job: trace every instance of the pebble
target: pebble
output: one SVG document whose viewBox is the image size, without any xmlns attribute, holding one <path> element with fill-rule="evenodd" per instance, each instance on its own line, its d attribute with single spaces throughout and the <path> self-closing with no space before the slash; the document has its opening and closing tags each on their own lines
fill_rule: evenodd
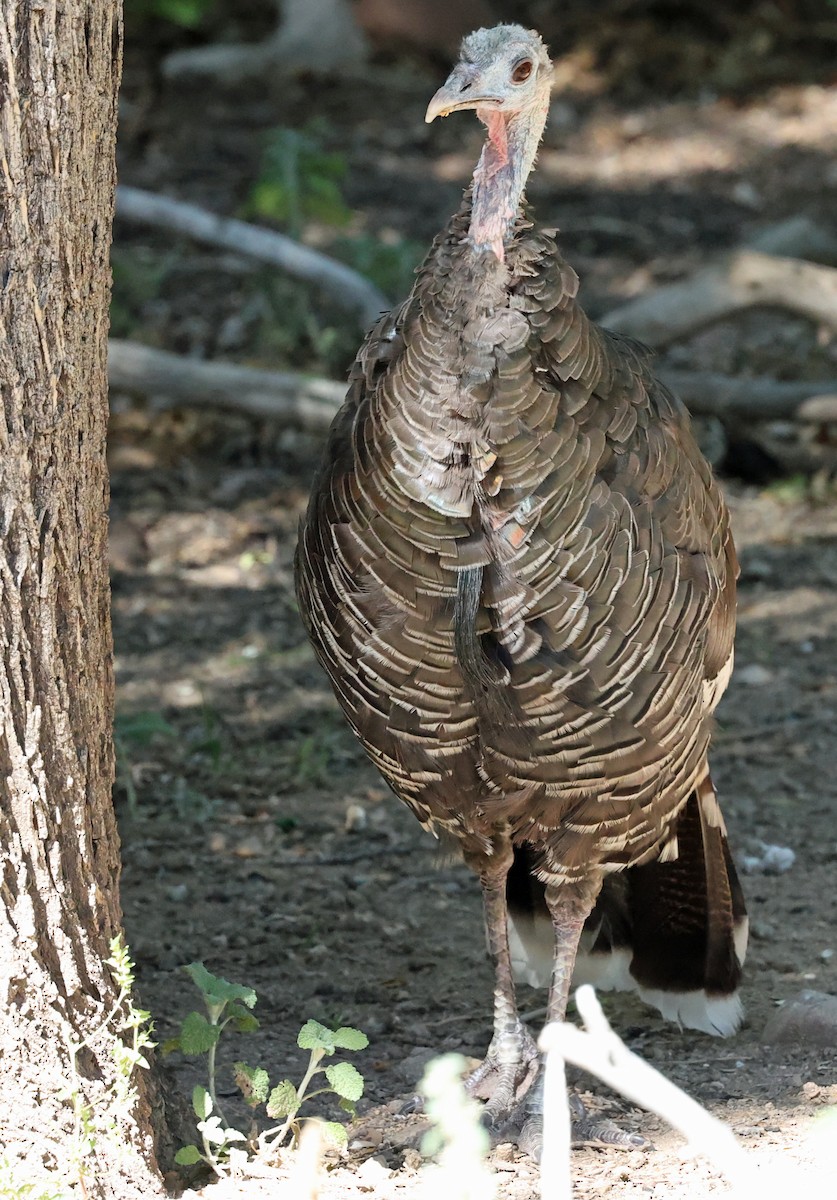
<svg viewBox="0 0 837 1200">
<path fill-rule="evenodd" d="M 735 681 L 746 686 L 764 686 L 772 682 L 775 677 L 774 672 L 761 664 L 752 663 L 740 666 L 735 671 Z"/>
<path fill-rule="evenodd" d="M 398 1067 L 398 1073 L 407 1085 L 415 1086 L 421 1080 L 425 1068 L 432 1058 L 436 1057 L 439 1051 L 435 1048 L 424 1046 L 417 1046 L 407 1055 Z"/>
<path fill-rule="evenodd" d="M 368 1158 L 357 1168 L 356 1175 L 365 1184 L 379 1185 L 390 1178 L 390 1170 L 383 1159 L 377 1155 Z"/>
<path fill-rule="evenodd" d="M 355 833 L 364 831 L 367 827 L 368 823 L 367 814 L 365 808 L 361 805 L 357 803 L 350 803 L 346 809 L 344 823 L 344 829 L 346 833 Z"/>
<path fill-rule="evenodd" d="M 770 1044 L 795 1042 L 810 1046 L 837 1047 L 837 997 L 826 993 L 805 989 L 789 1000 L 768 1019 L 762 1037 L 763 1042 Z"/>
<path fill-rule="evenodd" d="M 772 844 L 760 843 L 760 853 L 755 855 L 741 855 L 739 864 L 743 872 L 749 874 L 759 873 L 769 875 L 776 875 L 784 873 L 792 867 L 795 861 L 795 853 L 791 848 Z"/>
</svg>

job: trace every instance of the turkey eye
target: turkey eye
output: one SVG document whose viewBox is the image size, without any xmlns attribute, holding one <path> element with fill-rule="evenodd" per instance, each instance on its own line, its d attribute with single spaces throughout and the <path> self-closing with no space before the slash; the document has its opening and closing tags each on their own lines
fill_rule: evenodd
<svg viewBox="0 0 837 1200">
<path fill-rule="evenodd" d="M 533 70 L 533 63 L 529 60 L 523 60 L 516 65 L 513 70 L 511 76 L 512 82 L 516 84 L 521 84 L 529 79 Z"/>
</svg>

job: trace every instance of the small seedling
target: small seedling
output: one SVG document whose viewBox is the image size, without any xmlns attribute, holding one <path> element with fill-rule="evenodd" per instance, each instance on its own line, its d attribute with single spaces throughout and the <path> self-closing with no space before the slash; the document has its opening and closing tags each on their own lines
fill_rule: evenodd
<svg viewBox="0 0 837 1200">
<path fill-rule="evenodd" d="M 135 1007 L 131 997 L 134 979 L 134 966 L 127 949 L 118 936 L 110 941 L 111 957 L 106 960 L 119 992 L 109 1012 L 95 1029 L 83 1039 L 68 1037 L 70 1083 L 61 1096 L 71 1103 L 74 1124 L 71 1145 L 71 1167 L 80 1182 L 83 1191 L 100 1138 L 119 1145 L 138 1097 L 132 1081 L 136 1067 L 149 1068 L 145 1052 L 156 1044 L 151 1039 L 150 1013 Z M 85 1098 L 78 1063 L 80 1053 L 103 1039 L 109 1040 L 113 1063 L 113 1078 L 104 1093 L 91 1103 Z M 127 1045 L 121 1035 L 128 1035 Z"/>
<path fill-rule="evenodd" d="M 312 121 L 302 131 L 280 126 L 271 132 L 266 144 L 260 174 L 251 190 L 244 215 L 275 220 L 286 225 L 292 235 L 298 238 L 306 221 L 311 218 L 335 226 L 345 225 L 352 215 L 344 200 L 340 184 L 348 168 L 344 156 L 323 149 L 327 129 L 322 122 Z"/>
<path fill-rule="evenodd" d="M 257 1000 L 255 991 L 212 975 L 201 963 L 194 963 L 185 968 L 202 994 L 207 1015 L 191 1011 L 183 1021 L 179 1036 L 165 1044 L 165 1052 L 176 1048 L 189 1055 L 207 1054 L 208 1088 L 196 1087 L 191 1097 L 203 1146 L 186 1145 L 175 1156 L 181 1166 L 205 1162 L 219 1175 L 225 1174 L 236 1152 L 235 1144 L 247 1142 L 245 1135 L 227 1122 L 216 1094 L 216 1050 L 223 1030 L 230 1024 L 241 1033 L 258 1029 L 258 1021 L 251 1011 Z M 310 1019 L 301 1029 L 297 1041 L 300 1048 L 309 1050 L 309 1062 L 299 1086 L 285 1079 L 272 1088 L 267 1071 L 240 1061 L 234 1064 L 235 1080 L 247 1104 L 253 1109 L 263 1106 L 268 1117 L 280 1123 L 259 1134 L 253 1147 L 258 1155 L 277 1150 L 289 1142 L 295 1145 L 301 1129 L 300 1107 L 318 1095 L 329 1094 L 336 1096 L 343 1111 L 352 1115 L 365 1086 L 362 1075 L 351 1063 L 340 1061 L 322 1067 L 322 1060 L 341 1050 L 355 1051 L 365 1049 L 369 1041 L 363 1033 L 347 1026 L 332 1030 Z M 322 1122 L 324 1135 L 339 1148 L 346 1144 L 346 1129 L 339 1122 Z M 313 1079 L 324 1074 L 327 1084 L 309 1092 Z"/>
</svg>

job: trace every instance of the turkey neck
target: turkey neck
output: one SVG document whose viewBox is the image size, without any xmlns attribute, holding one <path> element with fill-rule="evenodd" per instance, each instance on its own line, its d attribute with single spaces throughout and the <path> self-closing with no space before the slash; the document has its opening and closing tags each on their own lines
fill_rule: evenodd
<svg viewBox="0 0 837 1200">
<path fill-rule="evenodd" d="M 533 166 L 548 114 L 549 96 L 548 90 L 529 108 L 510 115 L 485 106 L 477 108 L 477 116 L 486 125 L 488 136 L 473 177 L 472 211 L 468 239 L 478 249 L 489 248 L 502 263 L 505 257 L 505 240 L 518 211 L 526 183 Z"/>
</svg>

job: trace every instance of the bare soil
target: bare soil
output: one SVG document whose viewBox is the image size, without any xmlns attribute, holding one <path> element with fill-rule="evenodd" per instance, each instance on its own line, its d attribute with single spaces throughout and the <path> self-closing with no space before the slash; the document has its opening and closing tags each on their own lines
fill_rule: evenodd
<svg viewBox="0 0 837 1200">
<path fill-rule="evenodd" d="M 307 1018 L 364 1029 L 371 1045 L 357 1060 L 368 1085 L 348 1156 L 329 1160 L 322 1196 L 417 1197 L 426 1177 L 415 1148 L 422 1121 L 400 1113 L 431 1053 L 452 1049 L 478 1058 L 490 1037 L 492 972 L 484 951 L 478 886 L 463 866 L 440 861 L 435 844 L 384 789 L 345 726 L 305 640 L 293 598 L 292 557 L 297 525 L 320 449 L 316 438 L 264 422 L 197 411 L 168 412 L 116 395 L 112 423 L 112 549 L 119 722 L 118 802 L 124 852 L 123 901 L 143 999 L 164 1042 L 198 998 L 180 967 L 199 958 L 218 974 L 256 988 L 261 1029 L 221 1050 L 221 1092 L 238 1121 L 250 1119 L 234 1098 L 230 1066 L 239 1057 L 266 1067 L 274 1080 L 301 1074 L 298 1028 Z M 744 1029 L 728 1041 L 677 1031 L 625 997 L 603 997 L 606 1009 L 629 1044 L 727 1122 L 762 1160 L 810 1161 L 809 1133 L 837 1097 L 837 1050 L 763 1043 L 764 1026 L 775 1007 L 807 987 L 837 994 L 837 778 L 834 729 L 837 716 L 837 503 L 826 485 L 818 501 L 801 482 L 757 489 L 725 478 L 742 563 L 736 672 L 719 714 L 712 765 L 735 849 L 749 853 L 763 841 L 793 848 L 797 859 L 786 874 L 744 877 L 753 930 L 744 993 L 748 1016 Z M 574 75 L 559 94 L 531 196 L 542 219 L 559 222 L 592 313 L 659 280 L 680 277 L 755 230 L 800 211 L 827 225 L 837 212 L 836 92 L 822 85 L 787 84 L 734 102 L 716 97 L 618 107 Z M 253 183 L 264 129 L 319 114 L 348 165 L 345 189 L 358 229 L 425 244 L 453 210 L 477 152 L 480 132 L 464 118 L 427 131 L 421 118 L 436 75 L 386 68 L 363 83 L 295 83 L 274 94 L 168 90 L 139 58 L 126 71 L 122 179 L 234 214 Z M 179 351 L 323 371 L 360 336 L 312 299 L 306 329 L 290 347 L 281 342 L 282 320 L 250 273 L 206 250 L 118 226 L 117 250 L 130 264 L 123 332 Z M 577 1195 L 682 1197 L 724 1192 L 725 1185 L 657 1121 L 584 1078 L 586 1100 L 654 1140 L 654 1152 L 576 1151 L 573 1162 Z M 763 311 L 706 333 L 671 351 L 671 363 L 791 378 L 833 377 L 837 348 L 821 330 Z M 162 1061 L 175 1144 L 193 1140 L 188 1099 L 201 1065 L 175 1053 Z M 537 1168 L 506 1146 L 492 1152 L 501 1198 L 536 1196 Z M 203 1195 L 272 1195 L 287 1176 L 287 1161 L 254 1182 L 205 1186 Z M 523 989 L 523 1009 L 537 1009 L 545 998 Z M 331 232 L 314 228 L 308 234 L 327 245 Z"/>
</svg>

